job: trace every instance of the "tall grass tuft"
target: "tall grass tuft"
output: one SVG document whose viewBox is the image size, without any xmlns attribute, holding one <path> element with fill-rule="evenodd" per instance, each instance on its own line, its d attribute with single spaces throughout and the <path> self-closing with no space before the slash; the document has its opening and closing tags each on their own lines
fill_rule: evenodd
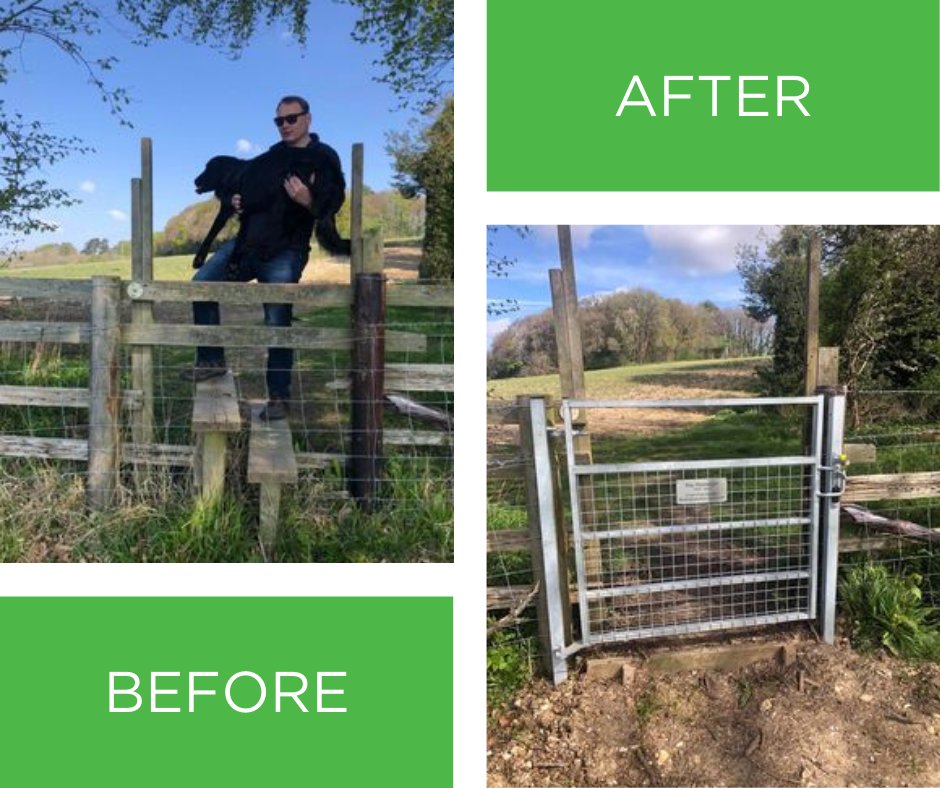
<svg viewBox="0 0 940 788">
<path fill-rule="evenodd" d="M 843 607 L 851 622 L 851 640 L 856 647 L 867 650 L 883 647 L 894 655 L 917 660 L 940 660 L 940 631 L 936 627 L 936 610 L 924 603 L 920 586 L 922 578 L 915 574 L 900 576 L 889 571 L 885 566 L 868 563 L 848 568 L 840 584 L 840 594 Z"/>
</svg>

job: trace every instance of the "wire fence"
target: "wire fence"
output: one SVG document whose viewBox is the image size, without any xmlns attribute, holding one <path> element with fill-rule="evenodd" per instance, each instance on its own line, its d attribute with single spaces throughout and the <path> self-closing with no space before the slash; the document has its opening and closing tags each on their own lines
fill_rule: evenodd
<svg viewBox="0 0 940 788">
<path fill-rule="evenodd" d="M 83 490 L 89 474 L 89 444 L 96 426 L 89 403 L 92 334 L 89 303 L 80 301 L 9 298 L 0 302 L 3 337 L 0 349 L 0 473 L 7 495 L 0 495 L 0 560 L 258 560 L 257 512 L 265 506 L 263 485 L 249 483 L 246 472 L 252 445 L 251 416 L 264 404 L 267 349 L 263 343 L 226 343 L 226 363 L 232 371 L 242 428 L 225 436 L 226 452 L 223 511 L 208 517 L 198 512 L 198 458 L 205 436 L 193 429 L 195 386 L 180 377 L 194 362 L 193 346 L 152 344 L 152 416 L 146 447 L 139 444 L 135 416 L 143 406 L 135 382 L 135 347 L 120 347 L 114 371 L 121 397 L 119 428 L 122 458 L 114 472 L 114 517 L 86 513 Z M 385 390 L 366 406 L 383 412 L 383 449 L 373 511 L 363 513 L 348 494 L 349 476 L 355 472 L 350 378 L 357 372 L 351 351 L 328 339 L 322 348 L 310 342 L 295 351 L 289 422 L 289 448 L 296 457 L 296 480 L 280 485 L 278 557 L 287 560 L 453 560 L 453 307 L 389 306 L 377 329 L 389 338 L 384 359 Z M 348 304 L 314 309 L 295 309 L 294 329 L 323 330 L 328 338 L 351 321 Z M 155 304 L 154 321 L 173 329 L 192 325 L 189 303 Z M 223 306 L 223 326 L 261 324 L 261 304 Z M 130 304 L 122 303 L 122 324 L 130 323 Z M 393 338 L 406 335 L 421 341 L 398 342 Z"/>
<path fill-rule="evenodd" d="M 869 578 L 856 570 L 875 567 L 879 577 L 895 578 L 911 601 L 924 606 L 929 626 L 940 624 L 929 610 L 940 609 L 940 481 L 940 391 L 908 390 L 861 390 L 848 392 L 845 443 L 851 457 L 840 532 L 840 581 L 837 612 L 842 616 L 842 634 L 852 636 L 854 626 L 846 606 L 846 578 Z M 520 450 L 518 419 L 525 412 L 516 404 L 501 402 L 490 405 L 488 445 L 488 539 L 487 594 L 491 651 L 514 647 L 534 669 L 539 655 L 535 600 L 538 589 L 533 571 L 525 479 L 526 462 Z M 592 420 L 591 427 L 595 463 L 644 458 L 652 451 L 662 460 L 752 456 L 778 452 L 799 454 L 803 438 L 802 417 L 785 409 L 765 416 L 723 413 L 662 421 L 629 437 L 624 425 L 629 419 Z M 664 496 L 662 480 L 649 474 L 592 477 L 590 530 L 609 531 L 656 521 L 682 532 L 688 508 L 683 507 L 679 517 L 670 507 L 675 479 L 668 474 L 668 495 Z M 802 517 L 812 496 L 802 472 L 782 478 L 745 480 L 738 504 L 742 511 L 766 519 L 794 517 L 794 505 Z M 720 556 L 699 538 L 691 550 L 687 535 L 674 535 L 654 554 L 641 544 L 647 582 L 657 577 L 665 560 L 671 569 L 697 574 L 719 561 L 722 573 L 736 553 L 721 545 Z M 597 556 L 585 555 L 585 576 L 599 588 L 623 585 L 624 575 L 639 555 L 604 537 Z M 809 549 L 804 532 L 786 523 L 772 530 L 767 555 L 788 570 L 791 555 L 803 562 Z M 555 437 L 556 491 L 565 509 L 568 501 L 563 448 Z M 672 599 L 662 599 L 663 610 L 646 609 L 651 620 L 682 615 Z M 766 589 L 775 611 L 790 598 L 775 589 Z M 570 515 L 562 517 L 571 544 Z M 603 613 L 606 622 L 611 603 L 606 601 Z M 738 519 L 737 511 L 723 519 Z"/>
</svg>

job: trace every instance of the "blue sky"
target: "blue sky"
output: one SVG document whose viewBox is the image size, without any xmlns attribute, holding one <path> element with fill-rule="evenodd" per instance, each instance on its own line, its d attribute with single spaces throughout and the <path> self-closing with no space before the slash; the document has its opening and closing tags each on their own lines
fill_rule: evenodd
<svg viewBox="0 0 940 788">
<path fill-rule="evenodd" d="M 80 206 L 47 213 L 61 228 L 54 234 L 26 238 L 24 249 L 46 242 L 71 242 L 80 246 L 91 237 L 105 237 L 112 243 L 130 237 L 130 179 L 139 174 L 139 138 L 152 137 L 154 153 L 154 228 L 159 231 L 170 217 L 198 199 L 191 183 L 208 159 L 219 154 L 252 157 L 278 140 L 272 120 L 277 100 L 284 94 L 303 94 L 311 103 L 314 131 L 338 151 L 348 175 L 352 143 L 365 143 L 365 183 L 376 190 L 387 188 L 393 176 L 392 162 L 385 152 L 385 131 L 407 129 L 410 112 L 396 109 L 397 101 L 388 87 L 372 80 L 379 73 L 372 62 L 382 55 L 378 48 L 356 43 L 349 37 L 359 10 L 332 2 L 312 0 L 308 43 L 302 49 L 280 25 L 259 31 L 238 61 L 221 52 L 174 40 L 143 47 L 132 45 L 133 29 L 115 13 L 104 19 L 102 34 L 89 42 L 84 50 L 90 59 L 114 54 L 120 61 L 108 77 L 109 84 L 128 88 L 133 102 L 126 115 L 135 128 L 123 128 L 109 112 L 79 67 L 48 43 L 30 39 L 10 60 L 16 71 L 2 92 L 7 108 L 43 122 L 51 133 L 77 136 L 97 150 L 96 154 L 76 155 L 46 170 L 48 179 L 84 200 Z"/>
<path fill-rule="evenodd" d="M 643 287 L 666 297 L 694 303 L 710 300 L 722 307 L 739 305 L 742 297 L 741 281 L 736 269 L 736 248 L 742 244 L 762 246 L 776 235 L 778 228 L 771 226 L 575 226 L 571 228 L 578 298 Z M 506 278 L 488 275 L 487 298 L 493 300 L 515 298 L 520 306 L 519 312 L 488 318 L 488 337 L 489 341 L 512 322 L 551 307 L 548 269 L 561 267 L 556 225 L 529 226 L 530 232 L 524 239 L 507 227 L 488 232 L 492 256 L 515 258 Z"/>
</svg>

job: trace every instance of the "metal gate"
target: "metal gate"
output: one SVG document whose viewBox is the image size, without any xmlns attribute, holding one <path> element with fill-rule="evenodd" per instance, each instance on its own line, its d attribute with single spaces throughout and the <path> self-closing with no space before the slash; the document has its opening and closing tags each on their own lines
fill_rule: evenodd
<svg viewBox="0 0 940 788">
<path fill-rule="evenodd" d="M 820 495 L 829 496 L 832 467 L 823 463 L 823 395 L 813 397 L 642 401 L 566 401 L 562 403 L 581 627 L 581 647 L 599 643 L 808 620 L 817 617 L 817 583 L 820 554 Z M 795 426 L 796 438 L 777 446 L 735 445 L 731 452 L 716 444 L 703 447 L 702 456 L 622 461 L 616 456 L 596 458 L 579 451 L 580 426 L 587 412 L 606 412 L 590 419 L 617 425 L 617 412 L 674 412 L 715 414 L 724 409 L 742 409 Z M 642 452 L 643 441 L 633 441 L 634 453 Z"/>
</svg>

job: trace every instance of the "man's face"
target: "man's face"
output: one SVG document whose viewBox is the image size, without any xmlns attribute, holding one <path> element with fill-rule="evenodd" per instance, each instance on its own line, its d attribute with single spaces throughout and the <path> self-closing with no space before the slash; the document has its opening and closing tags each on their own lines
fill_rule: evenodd
<svg viewBox="0 0 940 788">
<path fill-rule="evenodd" d="M 283 119 L 278 129 L 282 141 L 291 147 L 304 143 L 308 134 L 311 120 L 309 113 L 304 113 L 303 109 L 298 102 L 287 102 L 278 105 L 275 115 L 276 119 Z M 289 122 L 293 117 L 294 123 Z"/>
</svg>

